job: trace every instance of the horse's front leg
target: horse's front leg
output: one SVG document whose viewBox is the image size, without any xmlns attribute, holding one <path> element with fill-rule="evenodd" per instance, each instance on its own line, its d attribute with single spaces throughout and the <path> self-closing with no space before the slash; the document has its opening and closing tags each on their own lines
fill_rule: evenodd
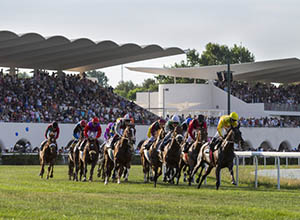
<svg viewBox="0 0 300 220">
<path fill-rule="evenodd" d="M 218 190 L 220 186 L 220 180 L 221 182 L 220 177 L 221 167 L 218 165 L 216 167 L 216 189 Z"/>
<path fill-rule="evenodd" d="M 214 167 L 210 165 L 203 176 L 202 177 L 200 183 L 198 185 L 198 189 L 201 187 L 202 183 L 204 180 L 209 174 L 213 168 Z"/>
<path fill-rule="evenodd" d="M 51 162 L 50 162 L 48 167 L 47 174 L 47 179 L 49 179 L 51 167 Z"/>
<path fill-rule="evenodd" d="M 121 183 L 121 179 L 124 167 L 123 166 L 119 164 L 117 168 L 116 169 L 118 172 L 118 178 L 117 183 L 120 184 Z"/>
<path fill-rule="evenodd" d="M 83 177 L 84 175 L 83 181 L 85 182 L 86 181 L 87 167 L 88 166 L 87 161 L 84 161 L 83 166 Z"/>
<path fill-rule="evenodd" d="M 234 177 L 233 164 L 228 167 L 228 168 L 231 175 L 232 182 L 230 182 L 234 185 L 236 185 L 236 182 Z"/>
<path fill-rule="evenodd" d="M 44 170 L 45 163 L 43 162 L 42 162 L 39 176 L 42 178 L 43 178 Z"/>
<path fill-rule="evenodd" d="M 51 165 L 50 169 L 51 168 L 50 178 L 53 178 L 55 176 L 53 175 L 54 169 L 54 161 L 52 161 Z"/>
<path fill-rule="evenodd" d="M 91 165 L 90 171 L 90 175 L 89 180 L 91 183 L 93 180 L 93 175 L 94 169 L 96 165 L 96 162 L 93 162 Z"/>
</svg>

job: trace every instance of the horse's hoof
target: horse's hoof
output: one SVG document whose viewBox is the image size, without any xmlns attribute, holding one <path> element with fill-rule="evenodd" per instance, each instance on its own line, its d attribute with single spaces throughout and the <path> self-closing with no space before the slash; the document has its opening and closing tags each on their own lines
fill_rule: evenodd
<svg viewBox="0 0 300 220">
<path fill-rule="evenodd" d="M 184 178 L 183 181 L 186 182 L 186 178 Z"/>
<path fill-rule="evenodd" d="M 49 177 L 48 175 L 46 179 L 47 179 L 48 181 Z"/>
<path fill-rule="evenodd" d="M 107 185 L 109 183 L 106 181 L 105 180 L 104 185 Z"/>
<path fill-rule="evenodd" d="M 117 182 L 119 185 L 121 183 L 119 179 Z"/>
<path fill-rule="evenodd" d="M 128 179 L 126 178 L 125 177 L 124 182 L 128 182 Z M 147 180 L 147 182 L 148 182 L 148 181 Z"/>
<path fill-rule="evenodd" d="M 50 178 L 53 178 L 53 175 L 50 175 Z"/>
<path fill-rule="evenodd" d="M 235 181 L 232 181 L 232 185 L 237 185 Z"/>
<path fill-rule="evenodd" d="M 152 177 L 150 177 L 150 181 L 153 181 L 155 179 Z"/>
<path fill-rule="evenodd" d="M 165 176 L 163 179 L 163 182 L 167 182 L 167 178 Z"/>
<path fill-rule="evenodd" d="M 201 186 L 200 187 L 200 183 L 197 187 L 199 190 Z"/>
<path fill-rule="evenodd" d="M 200 179 L 196 179 L 196 183 L 199 183 L 200 181 Z"/>
<path fill-rule="evenodd" d="M 85 178 L 81 181 L 86 182 L 87 180 Z"/>
</svg>

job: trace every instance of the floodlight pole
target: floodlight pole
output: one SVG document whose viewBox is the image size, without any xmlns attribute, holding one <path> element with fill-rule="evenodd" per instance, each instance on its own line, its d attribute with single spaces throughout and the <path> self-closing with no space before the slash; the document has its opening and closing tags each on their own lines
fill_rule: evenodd
<svg viewBox="0 0 300 220">
<path fill-rule="evenodd" d="M 231 113 L 230 108 L 230 94 L 231 86 L 231 82 L 230 75 L 231 77 L 230 70 L 230 60 L 228 57 L 228 61 L 227 68 L 228 66 L 227 73 L 227 88 L 228 92 L 227 90 L 228 96 L 228 102 L 227 100 L 228 104 L 228 115 Z"/>
</svg>

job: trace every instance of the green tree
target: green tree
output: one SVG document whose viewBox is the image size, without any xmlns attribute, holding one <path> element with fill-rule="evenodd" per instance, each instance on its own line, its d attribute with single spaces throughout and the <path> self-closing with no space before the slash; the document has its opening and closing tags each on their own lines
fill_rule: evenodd
<svg viewBox="0 0 300 220">
<path fill-rule="evenodd" d="M 30 75 L 26 72 L 21 72 L 17 73 L 18 78 L 30 78 Z"/>
<path fill-rule="evenodd" d="M 90 77 L 94 77 L 98 79 L 98 84 L 102 86 L 103 87 L 108 87 L 108 78 L 105 74 L 104 72 L 95 70 L 91 70 L 91 71 L 86 72 L 87 76 Z"/>
<path fill-rule="evenodd" d="M 129 91 L 135 89 L 137 86 L 131 81 L 120 81 L 116 87 L 115 86 L 114 92 L 119 95 L 125 98 L 128 98 L 128 95 Z"/>
</svg>

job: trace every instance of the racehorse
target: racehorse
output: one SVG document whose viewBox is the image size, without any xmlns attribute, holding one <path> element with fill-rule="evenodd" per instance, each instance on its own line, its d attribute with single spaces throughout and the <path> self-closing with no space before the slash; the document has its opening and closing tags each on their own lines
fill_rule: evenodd
<svg viewBox="0 0 300 220">
<path fill-rule="evenodd" d="M 160 154 L 157 150 L 157 148 L 160 144 L 164 137 L 165 133 L 163 128 L 161 128 L 158 132 L 158 136 L 156 140 L 152 145 L 150 148 L 149 152 L 150 162 L 152 170 L 154 185 L 155 188 L 156 186 L 158 177 L 162 174 L 162 162 Z"/>
<path fill-rule="evenodd" d="M 97 164 L 99 156 L 99 149 L 97 141 L 97 139 L 93 139 L 89 138 L 88 137 L 87 142 L 84 148 L 83 155 L 81 154 L 79 154 L 79 159 L 80 177 L 80 181 L 82 177 L 83 174 L 83 181 L 86 181 L 87 168 L 88 164 L 91 164 L 89 181 L 93 181 L 93 173 L 94 169 Z"/>
<path fill-rule="evenodd" d="M 49 139 L 48 140 L 44 146 L 42 151 L 39 152 L 39 156 L 41 167 L 40 174 L 39 174 L 43 179 L 44 170 L 44 166 L 47 164 L 49 164 L 47 175 L 47 179 L 49 179 L 49 175 L 50 173 L 50 178 L 53 178 L 53 174 L 54 164 L 56 160 L 57 154 L 57 146 L 56 142 L 55 135 L 52 131 L 49 135 Z"/>
<path fill-rule="evenodd" d="M 120 184 L 120 180 L 125 167 L 126 174 L 125 181 L 128 181 L 129 170 L 131 165 L 131 161 L 133 149 L 133 145 L 135 142 L 135 135 L 136 131 L 134 125 L 130 124 L 125 128 L 125 129 L 121 138 L 116 144 L 114 151 L 114 170 L 117 174 L 117 179 L 118 184 Z"/>
<path fill-rule="evenodd" d="M 190 186 L 193 179 L 192 172 L 194 168 L 197 163 L 197 159 L 201 146 L 207 141 L 207 137 L 208 135 L 206 129 L 202 128 L 197 132 L 197 137 L 195 142 L 191 145 L 187 154 L 181 154 L 181 158 L 179 164 L 179 171 L 177 180 L 177 184 L 179 183 L 180 175 L 181 177 L 181 172 L 182 168 L 188 168 L 188 172 L 189 178 L 188 177 L 189 184 Z M 200 178 L 200 174 L 199 177 L 197 178 Z"/>
<path fill-rule="evenodd" d="M 202 146 L 198 155 L 197 164 L 194 169 L 192 175 L 194 175 L 201 166 L 203 171 L 203 168 L 205 163 L 209 165 L 209 166 L 205 173 L 202 177 L 200 182 L 197 188 L 200 188 L 203 181 L 215 166 L 216 168 L 216 188 L 218 191 L 220 184 L 220 173 L 221 169 L 227 167 L 230 172 L 232 180 L 232 184 L 236 184 L 234 177 L 233 168 L 233 161 L 235 156 L 234 151 L 234 143 L 240 144 L 241 146 L 244 142 L 242 135 L 239 129 L 240 128 L 240 124 L 236 127 L 231 127 L 228 132 L 225 138 L 222 142 L 220 147 L 210 156 L 209 148 L 209 144 L 207 143 Z"/>
<path fill-rule="evenodd" d="M 172 134 L 171 138 L 171 142 L 164 148 L 163 157 L 163 162 L 166 167 L 166 172 L 164 177 L 164 181 L 166 181 L 168 176 L 169 180 L 169 183 L 174 183 L 174 178 L 178 175 L 179 169 L 179 164 L 181 153 L 181 145 L 183 141 L 183 138 L 181 126 L 177 125 L 179 126 L 176 126 Z"/>
</svg>

